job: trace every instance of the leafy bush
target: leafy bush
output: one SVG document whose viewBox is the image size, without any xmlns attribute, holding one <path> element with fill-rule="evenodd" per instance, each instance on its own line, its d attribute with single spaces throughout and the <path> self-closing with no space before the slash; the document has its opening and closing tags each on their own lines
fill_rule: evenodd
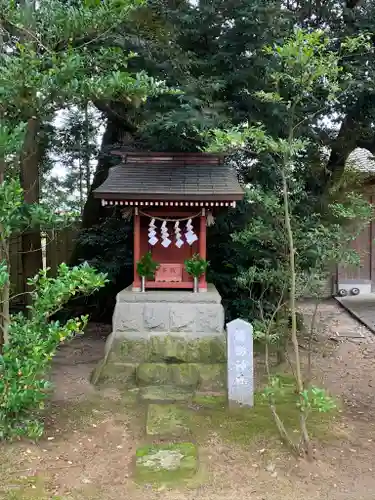
<svg viewBox="0 0 375 500">
<path fill-rule="evenodd" d="M 187 273 L 192 276 L 196 278 L 198 278 L 203 275 L 206 271 L 208 266 L 208 262 L 197 254 L 194 254 L 190 259 L 186 260 L 185 261 L 185 268 Z"/>
<path fill-rule="evenodd" d="M 47 277 L 47 271 L 42 271 L 34 278 L 29 280 L 29 285 L 33 287 L 32 300 L 28 316 L 21 313 L 12 317 L 9 326 L 9 341 L 3 347 L 3 351 L 0 357 L 0 439 L 24 436 L 35 438 L 43 434 L 43 424 L 40 413 L 51 390 L 51 384 L 48 378 L 48 372 L 53 358 L 59 345 L 82 332 L 87 322 L 87 317 L 70 319 L 64 324 L 49 319 L 69 300 L 77 294 L 90 294 L 105 284 L 105 275 L 98 273 L 89 265 L 83 265 L 70 269 L 66 264 L 60 264 L 56 278 Z"/>
<path fill-rule="evenodd" d="M 137 272 L 140 277 L 144 277 L 148 279 L 153 279 L 156 271 L 159 267 L 159 263 L 155 262 L 152 257 L 152 255 L 150 251 L 147 252 L 147 253 L 143 255 L 139 261 L 137 263 Z"/>
</svg>

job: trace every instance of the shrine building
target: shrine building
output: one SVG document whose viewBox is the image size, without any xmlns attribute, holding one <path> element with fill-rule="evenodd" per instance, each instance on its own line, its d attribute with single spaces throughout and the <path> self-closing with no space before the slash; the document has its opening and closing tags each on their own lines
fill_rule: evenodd
<svg viewBox="0 0 375 500">
<path fill-rule="evenodd" d="M 94 196 L 101 199 L 103 206 L 121 206 L 125 218 L 133 216 L 134 226 L 134 275 L 132 287 L 133 292 L 141 291 L 141 278 L 137 272 L 137 264 L 147 252 L 151 252 L 152 258 L 159 266 L 153 277 L 146 280 L 145 289 L 182 289 L 189 290 L 193 288 L 193 279 L 185 270 L 184 262 L 197 253 L 202 259 L 206 260 L 206 227 L 214 223 L 215 215 L 220 211 L 235 207 L 237 202 L 243 198 L 244 193 L 237 179 L 236 172 L 225 163 L 222 155 L 202 153 L 158 153 L 128 152 L 119 150 L 112 153 L 121 157 L 121 163 L 111 168 L 107 178 L 94 192 Z M 199 292 L 207 291 L 206 277 L 204 273 L 199 279 Z"/>
</svg>

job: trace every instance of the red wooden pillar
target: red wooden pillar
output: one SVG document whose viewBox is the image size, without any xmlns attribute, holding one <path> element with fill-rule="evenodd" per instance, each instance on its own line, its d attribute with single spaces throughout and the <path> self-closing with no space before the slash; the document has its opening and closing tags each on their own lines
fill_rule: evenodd
<svg viewBox="0 0 375 500">
<path fill-rule="evenodd" d="M 206 260 L 206 226 L 207 228 L 206 221 L 206 213 L 204 208 L 202 211 L 200 218 L 199 244 L 199 254 L 201 258 Z M 207 292 L 207 288 L 206 273 L 200 277 L 199 282 L 199 292 Z"/>
<path fill-rule="evenodd" d="M 134 263 L 134 267 L 133 288 L 132 286 L 133 291 L 141 291 L 141 282 L 140 278 L 137 273 L 137 262 L 141 259 L 140 250 L 140 234 L 141 230 L 140 225 L 140 216 L 137 208 L 135 208 L 134 215 L 134 246 L 133 253 Z"/>
</svg>

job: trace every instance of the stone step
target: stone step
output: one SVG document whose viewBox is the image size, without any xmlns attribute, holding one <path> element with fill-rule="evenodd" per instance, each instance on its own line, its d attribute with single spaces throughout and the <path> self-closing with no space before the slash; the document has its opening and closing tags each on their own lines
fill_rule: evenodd
<svg viewBox="0 0 375 500">
<path fill-rule="evenodd" d="M 138 386 L 151 386 L 168 385 L 186 388 L 193 390 L 199 389 L 201 391 L 222 391 L 226 386 L 226 363 L 216 364 L 184 363 L 171 364 L 163 363 L 141 363 L 136 370 L 136 382 Z"/>
<path fill-rule="evenodd" d="M 141 402 L 150 403 L 161 403 L 187 402 L 191 401 L 194 397 L 194 392 L 181 388 L 177 388 L 173 386 L 163 385 L 165 386 L 148 386 L 141 389 L 139 395 Z"/>
<path fill-rule="evenodd" d="M 196 473 L 198 469 L 198 452 L 196 446 L 192 443 L 172 443 L 168 444 L 159 444 L 138 448 L 136 453 L 135 478 L 138 482 L 145 483 L 157 483 L 161 484 L 179 482 L 193 477 Z"/>
<path fill-rule="evenodd" d="M 175 404 L 149 404 L 147 412 L 146 431 L 147 436 L 155 438 L 179 438 L 190 434 L 190 413 L 187 409 L 180 407 Z"/>
<path fill-rule="evenodd" d="M 226 361 L 226 342 L 225 335 L 212 334 L 199 338 L 191 338 L 189 333 L 180 332 L 175 334 L 171 333 L 150 333 L 146 338 L 142 338 L 134 332 L 116 332 L 112 334 L 113 338 L 110 348 L 110 353 L 109 357 L 112 362 L 138 363 L 148 362 L 191 363 L 221 363 Z"/>
</svg>

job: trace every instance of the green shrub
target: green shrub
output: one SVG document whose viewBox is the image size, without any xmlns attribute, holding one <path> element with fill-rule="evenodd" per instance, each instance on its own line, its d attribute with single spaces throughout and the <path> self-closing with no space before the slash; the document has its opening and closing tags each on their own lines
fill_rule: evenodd
<svg viewBox="0 0 375 500">
<path fill-rule="evenodd" d="M 185 268 L 187 273 L 192 276 L 198 278 L 203 275 L 206 271 L 208 267 L 209 264 L 205 259 L 201 258 L 199 254 L 194 254 L 190 259 L 186 260 L 185 261 Z"/>
<path fill-rule="evenodd" d="M 42 271 L 28 283 L 33 287 L 32 304 L 27 315 L 21 313 L 11 317 L 9 328 L 9 340 L 3 347 L 3 351 L 0 357 L 0 439 L 26 436 L 32 438 L 40 437 L 43 432 L 43 423 L 41 413 L 52 388 L 48 379 L 51 362 L 59 345 L 82 332 L 87 322 L 87 317 L 75 318 L 62 323 L 50 319 L 67 301 L 77 294 L 89 294 L 105 284 L 105 275 L 97 273 L 94 269 L 87 265 L 71 268 L 62 263 L 55 278 L 47 277 L 47 271 Z"/>
<path fill-rule="evenodd" d="M 148 279 L 153 279 L 156 271 L 159 267 L 159 263 L 158 263 L 153 260 L 151 251 L 148 251 L 147 253 L 143 255 L 136 265 L 137 269 L 137 273 L 140 277 L 144 277 Z"/>
</svg>

